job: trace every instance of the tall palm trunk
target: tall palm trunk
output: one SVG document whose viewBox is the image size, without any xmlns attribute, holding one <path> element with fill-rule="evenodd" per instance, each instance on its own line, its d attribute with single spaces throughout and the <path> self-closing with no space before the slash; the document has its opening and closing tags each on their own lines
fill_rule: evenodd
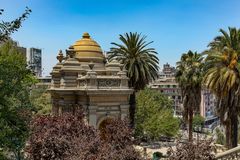
<svg viewBox="0 0 240 160">
<path fill-rule="evenodd" d="M 189 118 L 188 122 L 190 123 L 188 123 L 189 127 L 188 126 L 189 130 L 188 132 L 189 136 L 189 141 L 191 142 L 193 138 L 192 139 L 193 134 L 192 136 L 193 126 L 192 127 L 193 119 L 193 109 L 191 108 L 189 108 L 189 116 L 188 114 Z"/>
<path fill-rule="evenodd" d="M 233 114 L 231 117 L 231 145 L 230 147 L 232 148 L 237 147 L 238 143 L 238 119 L 236 114 Z"/>
<path fill-rule="evenodd" d="M 225 124 L 225 130 L 226 140 L 226 144 L 225 144 L 227 149 L 230 149 L 231 147 L 230 148 L 231 144 L 230 146 L 231 142 L 230 142 L 231 128 L 230 123 L 228 120 Z"/>
<path fill-rule="evenodd" d="M 133 129 L 134 127 L 134 121 L 136 106 L 136 95 L 135 90 L 130 96 L 129 104 L 130 106 L 129 110 L 130 120 L 130 124 Z"/>
</svg>

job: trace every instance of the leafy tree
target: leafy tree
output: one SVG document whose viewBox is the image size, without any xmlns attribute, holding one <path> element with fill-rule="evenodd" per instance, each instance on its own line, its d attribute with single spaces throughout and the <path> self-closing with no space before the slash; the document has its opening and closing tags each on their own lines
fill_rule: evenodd
<svg viewBox="0 0 240 160">
<path fill-rule="evenodd" d="M 172 110 L 162 110 L 161 113 L 152 115 L 152 117 L 150 118 L 144 123 L 145 127 L 144 129 L 147 135 L 149 135 L 149 137 L 153 137 L 153 139 L 156 139 L 160 137 L 160 136 L 164 136 L 171 137 L 176 136 L 179 130 L 179 123 L 178 119 L 173 117 L 173 115 Z"/>
<path fill-rule="evenodd" d="M 216 37 L 209 45 L 210 49 L 204 53 L 207 55 L 205 62 L 205 67 L 206 73 L 204 78 L 204 82 L 207 88 L 208 88 L 217 95 L 217 111 L 220 117 L 221 122 L 226 126 L 226 144 L 228 148 L 232 148 L 237 146 L 238 128 L 238 121 L 240 98 L 240 67 L 239 63 L 240 55 L 240 30 L 235 28 L 229 28 L 229 33 L 221 29 L 220 28 L 221 35 Z"/>
<path fill-rule="evenodd" d="M 161 137 L 159 136 L 167 136 L 171 137 L 176 135 L 178 132 L 179 128 L 179 124 L 178 119 L 173 117 L 172 105 L 172 101 L 170 100 L 165 96 L 160 93 L 160 92 L 145 88 L 145 89 L 138 92 L 137 97 L 137 104 L 135 120 L 135 133 L 137 137 L 141 137 L 146 136 L 151 138 L 152 139 L 157 139 Z"/>
<path fill-rule="evenodd" d="M 22 23 L 27 17 L 31 12 L 31 8 L 30 10 L 28 7 L 26 7 L 25 12 L 18 18 L 14 20 L 9 22 L 1 21 L 0 24 L 0 42 L 3 42 L 10 39 L 10 35 L 16 31 L 20 28 Z M 2 15 L 4 11 L 3 9 L 0 9 L 0 15 Z"/>
<path fill-rule="evenodd" d="M 111 48 L 109 53 L 108 54 L 108 59 L 109 61 L 116 60 L 123 64 L 124 64 L 125 68 L 126 68 L 129 79 L 129 86 L 134 88 L 135 91 L 137 91 L 143 89 L 149 82 L 150 81 L 155 79 L 158 75 L 158 67 L 159 61 L 156 55 L 157 53 L 154 48 L 148 48 L 148 46 L 154 41 L 148 42 L 146 40 L 146 36 L 142 36 L 141 34 L 135 32 L 135 33 L 129 32 L 131 33 L 126 33 L 123 35 L 119 35 L 119 38 L 122 44 L 114 43 L 110 43 L 116 46 Z M 136 104 L 135 93 L 134 91 L 133 93 L 130 97 L 130 117 L 131 123 L 133 126 L 134 122 L 135 104 Z"/>
<path fill-rule="evenodd" d="M 183 115 L 185 120 L 188 124 L 189 134 L 189 141 L 192 141 L 192 128 L 193 118 L 194 112 L 198 112 L 200 107 L 201 97 L 201 87 L 202 77 L 203 71 L 202 73 L 203 64 L 202 62 L 203 58 L 201 55 L 196 52 L 188 51 L 189 52 L 182 54 L 181 59 L 177 64 L 176 81 L 178 82 L 182 92 L 183 101 L 184 113 Z"/>
<path fill-rule="evenodd" d="M 32 133 L 29 139 L 29 145 L 26 150 L 30 159 L 39 160 L 47 160 L 66 159 L 70 160 L 101 159 L 126 160 L 124 159 L 133 160 L 140 160 L 141 158 L 140 154 L 133 148 L 133 142 L 131 138 L 131 131 L 128 127 L 126 121 L 122 121 L 119 119 L 112 119 L 105 127 L 105 133 L 106 139 L 101 137 L 100 130 L 95 129 L 84 122 L 84 115 L 82 111 L 78 111 L 75 115 L 66 113 L 62 116 L 58 116 L 42 115 L 35 118 L 32 122 L 31 129 Z"/>
<path fill-rule="evenodd" d="M 194 116 L 193 119 L 193 128 L 200 126 L 203 126 L 205 121 L 204 117 L 202 117 L 202 116 L 198 114 Z"/>
<path fill-rule="evenodd" d="M 34 111 L 38 114 L 50 114 L 51 112 L 52 105 L 51 102 L 51 96 L 49 92 L 48 94 L 47 87 L 41 86 L 38 87 L 32 88 L 30 98 L 31 102 L 36 110 Z"/>
<path fill-rule="evenodd" d="M 27 65 L 25 59 L 21 53 L 19 53 L 15 46 L 11 42 L 7 42 L 0 47 L 0 148 L 1 148 L 8 153 L 13 153 L 16 159 L 20 159 L 22 155 L 21 152 L 22 149 L 25 144 L 25 141 L 28 135 L 28 123 L 31 117 L 31 112 L 32 106 L 30 102 L 29 95 L 29 89 L 32 84 L 35 83 L 35 79 L 32 75 L 30 71 L 26 67 Z"/>
</svg>

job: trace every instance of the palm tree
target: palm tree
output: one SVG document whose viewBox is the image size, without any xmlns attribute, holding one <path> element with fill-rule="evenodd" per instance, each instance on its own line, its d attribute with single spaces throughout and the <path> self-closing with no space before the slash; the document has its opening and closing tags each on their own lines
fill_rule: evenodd
<svg viewBox="0 0 240 160">
<path fill-rule="evenodd" d="M 187 51 L 189 52 L 182 54 L 181 59 L 177 64 L 176 81 L 178 82 L 182 92 L 184 110 L 183 114 L 184 120 L 188 123 L 189 135 L 189 141 L 192 141 L 192 128 L 193 116 L 194 112 L 198 112 L 200 107 L 201 97 L 201 90 L 202 72 L 203 64 L 202 62 L 203 58 L 200 53 L 199 55 L 197 52 Z"/>
<path fill-rule="evenodd" d="M 135 33 L 129 32 L 131 33 L 126 33 L 123 35 L 119 35 L 119 38 L 121 42 L 121 44 L 115 43 L 110 43 L 115 46 L 111 48 L 109 53 L 108 54 L 108 59 L 109 61 L 116 60 L 123 64 L 124 64 L 126 71 L 127 69 L 127 74 L 129 78 L 129 86 L 134 88 L 134 91 L 132 95 L 130 95 L 130 119 L 132 126 L 134 123 L 135 103 L 135 92 L 144 88 L 151 80 L 155 80 L 158 75 L 158 68 L 159 60 L 156 55 L 157 53 L 154 48 L 148 48 L 148 46 L 154 41 L 148 42 L 146 42 L 146 36 L 142 36 L 141 34 L 135 32 Z"/>
<path fill-rule="evenodd" d="M 217 108 L 218 113 L 220 117 L 221 122 L 226 126 L 226 144 L 228 148 L 232 148 L 237 146 L 238 126 L 238 116 L 240 108 L 239 109 L 240 99 L 240 63 L 239 65 L 240 57 L 240 30 L 235 28 L 229 28 L 229 34 L 225 31 L 220 28 L 221 36 L 217 36 L 209 45 L 210 49 L 205 52 L 207 56 L 205 62 L 205 67 L 206 73 L 204 77 L 204 82 L 207 88 L 208 88 L 216 94 L 218 99 Z"/>
</svg>

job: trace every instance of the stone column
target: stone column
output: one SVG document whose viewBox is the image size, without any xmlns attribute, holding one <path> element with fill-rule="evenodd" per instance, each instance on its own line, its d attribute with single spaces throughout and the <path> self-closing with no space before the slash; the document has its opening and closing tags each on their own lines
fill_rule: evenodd
<svg viewBox="0 0 240 160">
<path fill-rule="evenodd" d="M 59 105 L 59 110 L 58 114 L 61 115 L 62 115 L 63 111 L 63 107 L 65 106 L 64 98 L 62 98 L 59 100 L 58 107 Z"/>
<path fill-rule="evenodd" d="M 91 62 L 90 64 L 89 62 L 89 67 L 90 69 L 87 73 L 88 82 L 87 87 L 92 89 L 96 89 L 97 87 L 97 74 L 93 69 L 94 65 L 95 64 Z"/>
<path fill-rule="evenodd" d="M 88 82 L 87 87 L 92 89 L 96 89 L 97 87 L 97 73 L 94 71 L 88 71 L 87 74 L 88 78 Z"/>
<path fill-rule="evenodd" d="M 59 108 L 57 100 L 54 100 L 53 98 L 52 103 L 52 114 L 56 116 L 57 115 L 59 114 Z"/>
<path fill-rule="evenodd" d="M 97 106 L 94 106 L 92 105 L 88 107 L 89 111 L 89 124 L 95 127 L 97 127 L 97 112 L 96 114 L 97 110 Z"/>
<path fill-rule="evenodd" d="M 64 79 L 65 75 L 62 71 L 60 79 L 60 88 L 65 88 L 65 77 Z"/>
<path fill-rule="evenodd" d="M 127 117 L 129 116 L 129 104 L 121 104 L 120 107 L 121 112 L 120 112 L 121 114 L 121 118 L 122 120 Z"/>
<path fill-rule="evenodd" d="M 51 83 L 50 87 L 51 89 L 54 88 L 54 83 L 55 85 L 54 78 L 52 75 Z"/>
<path fill-rule="evenodd" d="M 120 71 L 117 73 L 120 78 L 121 78 L 120 87 L 121 88 L 128 88 L 128 77 L 125 75 L 128 74 L 124 71 Z"/>
</svg>

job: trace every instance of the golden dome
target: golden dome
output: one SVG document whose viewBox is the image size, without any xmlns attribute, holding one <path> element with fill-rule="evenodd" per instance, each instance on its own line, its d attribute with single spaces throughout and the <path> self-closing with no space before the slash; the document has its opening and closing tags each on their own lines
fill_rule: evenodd
<svg viewBox="0 0 240 160">
<path fill-rule="evenodd" d="M 77 58 L 81 63 L 81 61 L 86 62 L 103 62 L 104 60 L 104 56 L 101 48 L 97 42 L 92 39 L 88 33 L 84 33 L 81 40 L 76 41 L 74 45 L 69 48 L 72 48 L 75 52 L 75 58 Z"/>
</svg>

